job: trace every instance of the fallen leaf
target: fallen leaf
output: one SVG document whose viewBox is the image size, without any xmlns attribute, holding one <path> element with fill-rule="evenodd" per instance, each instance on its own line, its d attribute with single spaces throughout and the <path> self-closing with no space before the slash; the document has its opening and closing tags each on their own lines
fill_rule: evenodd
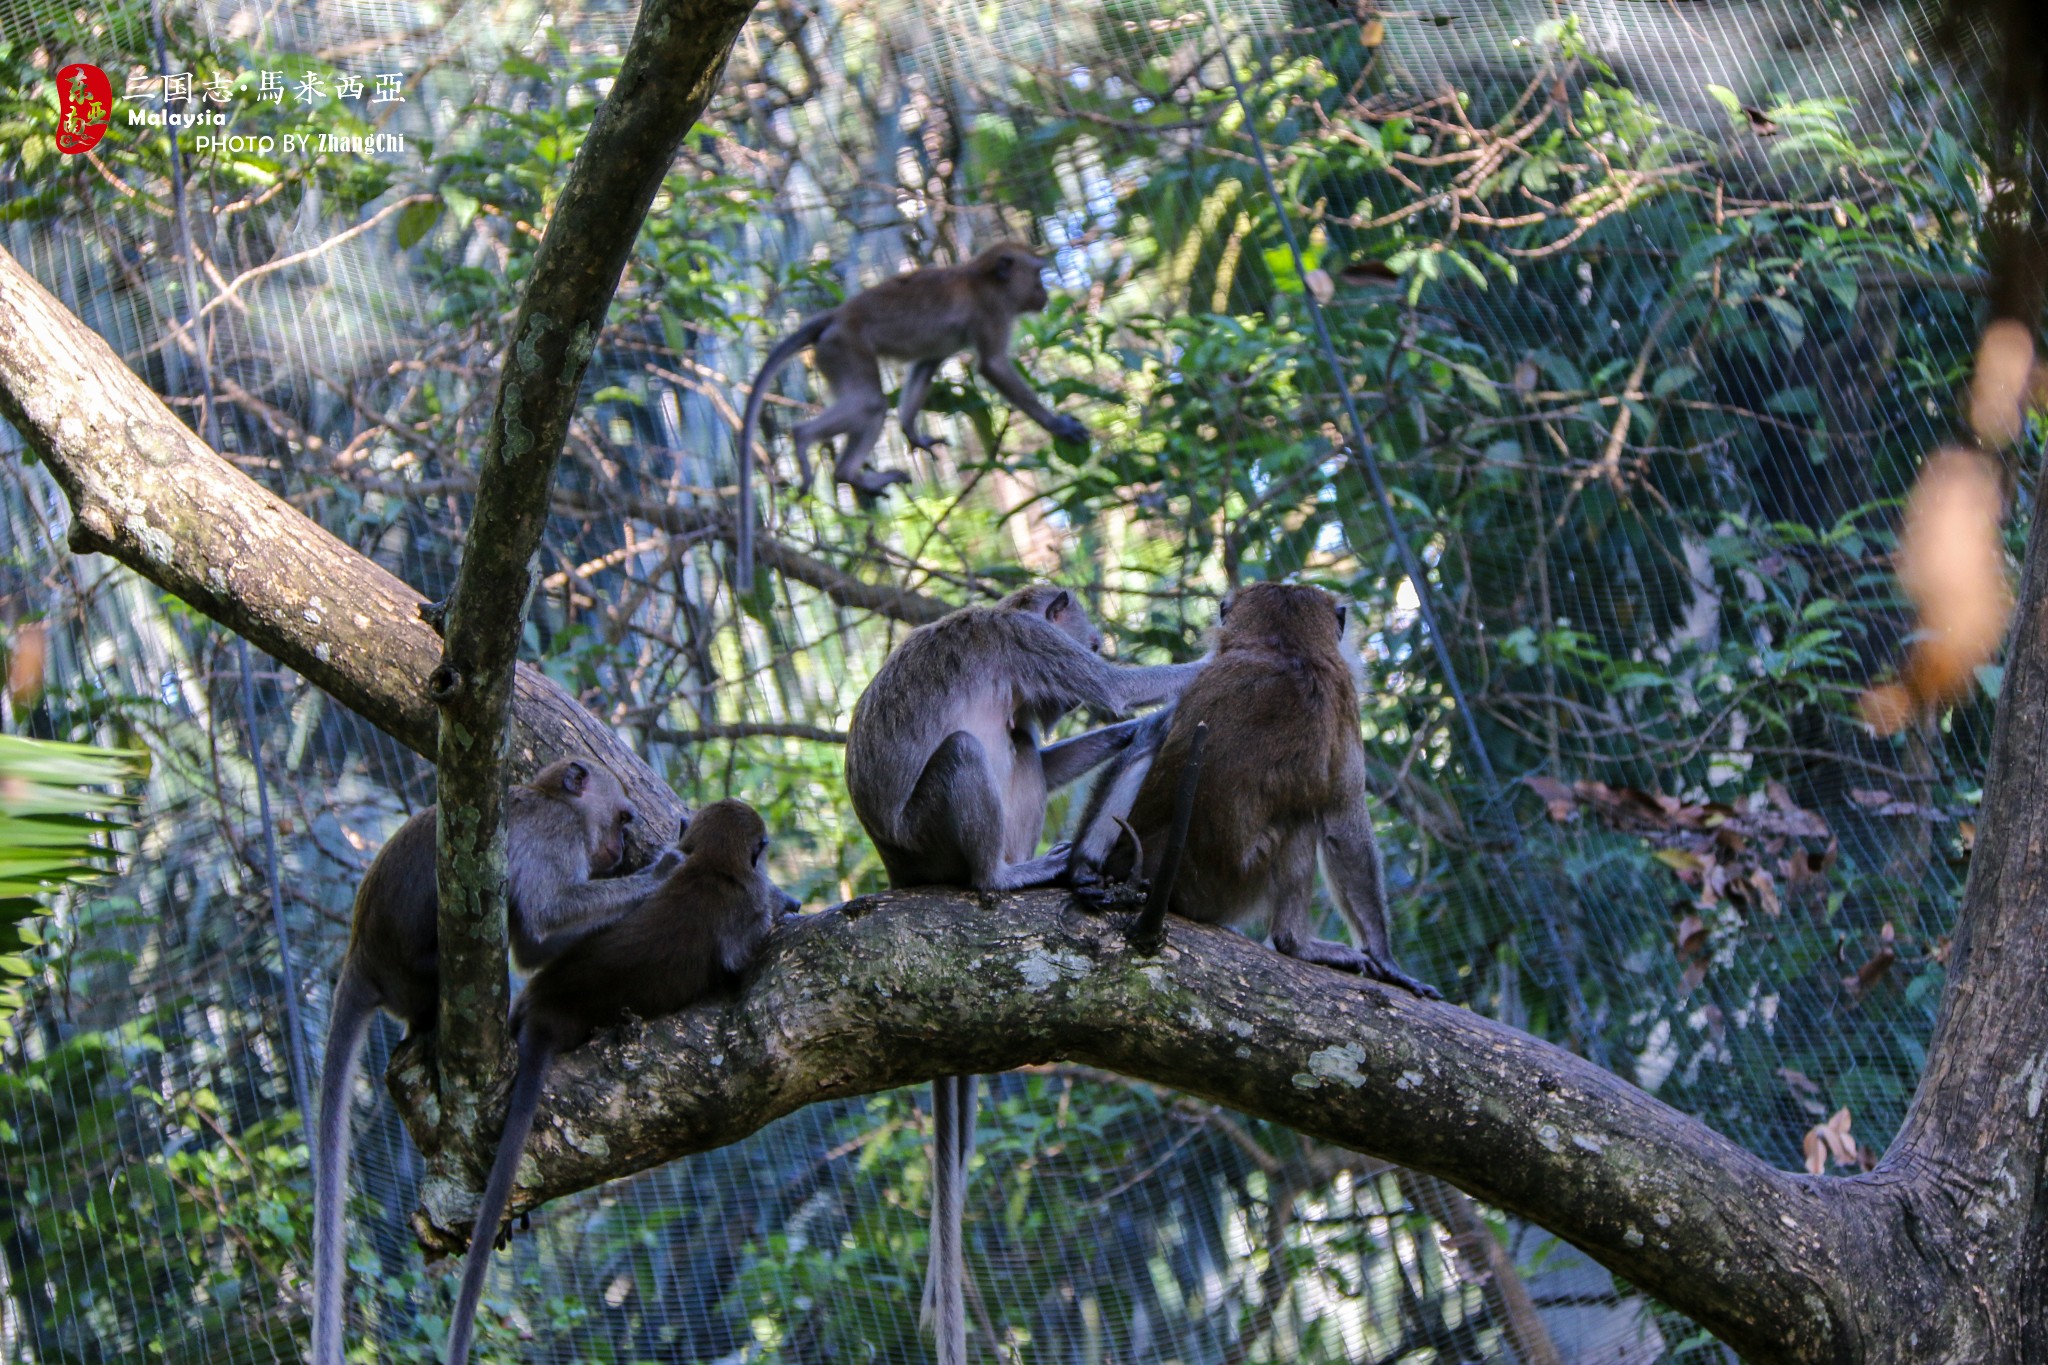
<svg viewBox="0 0 2048 1365">
<path fill-rule="evenodd" d="M 1676 952 L 1683 958 L 1704 949 L 1707 939 L 1707 927 L 1700 915 L 1688 914 L 1679 921 L 1675 931 Z"/>
<path fill-rule="evenodd" d="M 1381 19 L 1375 16 L 1365 22 L 1360 31 L 1360 41 L 1362 46 L 1373 48 L 1380 46 L 1385 40 L 1385 26 Z"/>
<path fill-rule="evenodd" d="M 1879 947 L 1858 969 L 1854 975 L 1842 979 L 1843 988 L 1855 999 L 1860 999 L 1883 979 L 1897 958 L 1893 925 L 1887 922 L 1881 930 Z"/>
<path fill-rule="evenodd" d="M 1782 907 L 1776 888 L 1774 879 L 1768 871 L 1762 868 L 1757 868 L 1750 871 L 1749 884 L 1756 889 L 1758 903 L 1767 914 L 1773 917 L 1780 915 Z"/>
<path fill-rule="evenodd" d="M 1577 801 L 1573 789 L 1557 779 L 1544 776 L 1526 776 L 1520 780 L 1544 801 L 1548 815 L 1553 821 L 1561 823 L 1577 818 Z"/>
<path fill-rule="evenodd" d="M 1796 1092 L 1814 1095 L 1819 1093 L 1820 1087 L 1803 1073 L 1791 1068 L 1779 1068 L 1776 1073 L 1782 1079 Z"/>
<path fill-rule="evenodd" d="M 1313 268 L 1306 271 L 1303 277 L 1305 286 L 1318 304 L 1328 304 L 1334 296 L 1335 286 L 1329 274 L 1318 268 Z"/>
<path fill-rule="evenodd" d="M 1872 809 L 1880 808 L 1891 803 L 1894 799 L 1890 791 L 1878 789 L 1850 789 L 1848 793 L 1850 799 L 1859 805 Z"/>
<path fill-rule="evenodd" d="M 1657 849 L 1652 855 L 1653 859 L 1671 868 L 1682 876 L 1700 873 L 1712 865 L 1699 856 L 1685 849 L 1673 848 Z"/>
</svg>

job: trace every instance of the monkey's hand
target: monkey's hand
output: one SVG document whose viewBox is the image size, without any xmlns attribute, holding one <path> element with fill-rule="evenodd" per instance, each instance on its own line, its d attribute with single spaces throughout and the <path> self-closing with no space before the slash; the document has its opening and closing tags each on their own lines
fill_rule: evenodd
<svg viewBox="0 0 2048 1365">
<path fill-rule="evenodd" d="M 646 870 L 649 876 L 665 876 L 685 862 L 684 857 L 678 849 L 671 847 L 661 851 Z"/>
<path fill-rule="evenodd" d="M 1069 415 L 1056 413 L 1046 429 L 1059 441 L 1086 443 L 1089 437 L 1088 429 L 1080 420 Z"/>
<path fill-rule="evenodd" d="M 1150 883 L 1144 879 L 1120 882 L 1093 877 L 1086 881 L 1075 881 L 1068 889 L 1075 899 L 1097 913 L 1141 910 L 1148 898 Z"/>
</svg>

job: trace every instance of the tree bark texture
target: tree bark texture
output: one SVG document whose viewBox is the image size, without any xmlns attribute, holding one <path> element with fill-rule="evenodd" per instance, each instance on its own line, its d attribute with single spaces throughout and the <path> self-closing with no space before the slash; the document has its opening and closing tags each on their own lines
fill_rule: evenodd
<svg viewBox="0 0 2048 1365">
<path fill-rule="evenodd" d="M 555 469 L 591 355 L 643 219 L 683 139 L 712 94 L 753 0 L 650 0 L 642 8 L 615 82 L 592 122 L 549 220 L 502 359 L 497 395 L 482 442 L 475 507 L 447 617 L 443 656 L 430 685 L 441 715 L 437 756 L 440 795 L 438 944 L 443 1100 L 464 1121 L 482 1121 L 478 1091 L 507 1068 L 503 804 L 507 776 L 504 749 L 512 709 L 516 661 Z"/>
</svg>

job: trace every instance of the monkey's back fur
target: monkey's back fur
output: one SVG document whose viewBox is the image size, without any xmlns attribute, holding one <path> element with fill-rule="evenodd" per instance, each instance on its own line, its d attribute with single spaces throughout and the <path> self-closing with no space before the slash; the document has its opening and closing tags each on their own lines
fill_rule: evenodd
<svg viewBox="0 0 2048 1365">
<path fill-rule="evenodd" d="M 1130 819 L 1147 853 L 1148 873 L 1156 873 L 1194 726 L 1207 721 L 1210 731 L 1171 909 L 1190 919 L 1246 925 L 1269 917 L 1281 898 L 1311 894 L 1319 820 L 1325 813 L 1362 796 L 1363 746 L 1358 730 L 1356 682 L 1341 646 L 1341 618 L 1329 593 L 1309 586 L 1257 583 L 1241 588 L 1217 633 L 1211 662 L 1181 695 L 1159 755 L 1140 788 Z"/>
<path fill-rule="evenodd" d="M 967 607 L 912 632 L 895 648 L 855 706 L 845 761 L 849 795 L 864 829 L 885 850 L 905 847 L 915 838 L 900 817 L 931 756 L 967 715 L 983 733 L 1010 733 L 1019 713 L 1040 729 L 1082 704 L 1111 710 L 1115 700 L 1091 683 L 1102 668 L 1112 667 L 1091 652 L 1098 637 L 1080 640 L 1040 614 L 1060 589 L 1037 585 L 1010 594 L 995 605 Z M 1006 803 L 1012 810 L 1037 808 L 1042 823 L 1043 778 L 1031 764 L 1020 764 L 1014 744 L 986 754 L 997 786 L 1019 800 Z M 1027 858 L 1039 832 L 1035 826 L 1020 846 L 1004 849 L 1010 859 Z M 1036 779 L 1036 794 L 1015 789 Z"/>
</svg>

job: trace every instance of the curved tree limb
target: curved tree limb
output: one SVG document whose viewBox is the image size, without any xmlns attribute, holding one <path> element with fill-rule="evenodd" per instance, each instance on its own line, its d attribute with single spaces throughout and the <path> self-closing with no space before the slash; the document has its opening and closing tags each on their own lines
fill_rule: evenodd
<svg viewBox="0 0 2048 1365">
<path fill-rule="evenodd" d="M 1745 1350 L 1798 1346 L 1797 1358 L 1828 1359 L 1856 1293 L 1855 1271 L 1900 1234 L 1905 1198 L 1874 1183 L 1790 1175 L 1585 1060 L 1481 1016 L 1287 958 L 1231 932 L 1172 920 L 1163 957 L 1144 957 L 1127 947 L 1119 918 L 1086 914 L 1061 893 L 974 896 L 931 889 L 867 897 L 779 932 L 737 1002 L 620 1030 L 557 1063 L 513 1207 L 522 1208 L 690 1153 L 726 1145 L 807 1104 L 930 1080 L 1068 1058 L 1170 1086 L 1334 1143 L 1434 1174 L 1559 1233 Z M 444 1170 L 467 1167 L 475 1183 L 465 1190 L 431 1182 L 423 1192 L 422 1239 L 448 1249 L 460 1244 L 492 1144 L 439 1118 L 428 1051 L 411 1044 L 394 1062 L 391 1080 L 414 1136 Z"/>
<path fill-rule="evenodd" d="M 553 476 L 576 407 L 584 373 L 643 219 L 683 139 L 711 96 L 753 0 L 649 0 L 642 8 L 613 86 L 594 118 L 552 213 L 502 357 L 498 393 L 483 437 L 473 518 L 448 611 L 443 653 L 429 686 L 442 715 L 436 756 L 439 775 L 438 943 L 443 1099 L 459 1119 L 482 1120 L 477 1097 L 507 1062 L 503 832 L 500 818 L 506 783 L 503 743 L 511 717 L 516 663 Z"/>
</svg>

